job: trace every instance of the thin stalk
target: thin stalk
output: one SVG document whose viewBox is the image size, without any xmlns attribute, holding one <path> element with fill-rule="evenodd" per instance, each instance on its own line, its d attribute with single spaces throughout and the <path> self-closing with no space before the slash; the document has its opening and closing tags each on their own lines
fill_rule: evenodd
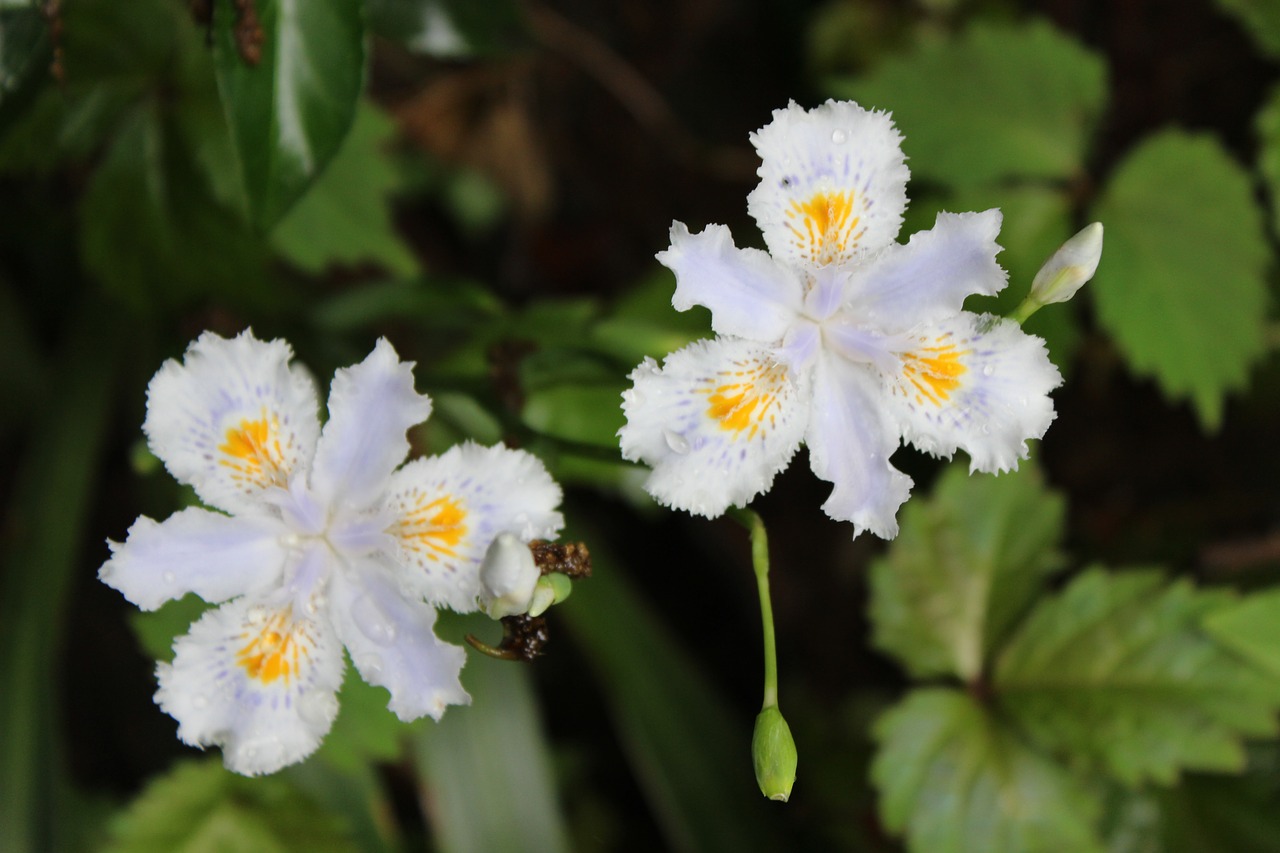
<svg viewBox="0 0 1280 853">
<path fill-rule="evenodd" d="M 764 688 L 762 708 L 776 707 L 778 703 L 777 688 L 777 661 L 775 631 L 769 585 L 769 558 L 766 528 L 760 516 L 749 508 L 734 511 L 734 516 L 750 533 L 752 548 L 752 558 L 761 610 L 764 651 Z"/>
</svg>

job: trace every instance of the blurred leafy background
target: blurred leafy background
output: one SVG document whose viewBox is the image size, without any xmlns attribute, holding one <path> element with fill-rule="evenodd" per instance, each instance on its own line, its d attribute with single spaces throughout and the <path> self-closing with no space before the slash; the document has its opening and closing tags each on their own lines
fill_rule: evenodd
<svg viewBox="0 0 1280 853">
<path fill-rule="evenodd" d="M 1280 452 L 1275 290 L 1280 182 L 1280 6 L 1267 0 L 929 0 L 518 2 L 511 0 L 0 0 L 0 498 L 0 847 L 17 850 L 587 850 L 1263 851 L 1280 849 Z M 415 446 L 434 453 L 466 437 L 527 447 L 567 486 L 568 537 L 589 542 L 597 570 L 553 616 L 550 652 L 530 667 L 472 657 L 463 677 L 476 702 L 435 724 L 399 725 L 380 691 L 349 678 L 336 727 L 317 756 L 270 779 L 243 780 L 175 740 L 175 723 L 152 705 L 153 665 L 203 605 L 187 598 L 144 618 L 94 575 L 139 512 L 161 518 L 192 500 L 147 453 L 140 433 L 146 380 L 204 328 L 230 334 L 251 325 L 260 337 L 285 336 L 322 381 L 388 335 L 437 403 Z M 757 165 L 746 138 L 791 98 L 810 106 L 832 96 L 894 111 L 914 175 L 905 234 L 930 225 L 935 211 L 1003 208 L 1007 293 L 976 310 L 1006 311 L 1019 302 L 1043 258 L 1084 222 L 1106 223 L 1104 262 L 1082 297 L 1032 318 L 1064 373 L 1056 423 L 1020 474 L 984 479 L 907 450 L 894 458 L 918 483 L 895 543 L 858 539 L 817 510 L 827 488 L 795 464 L 756 505 L 770 527 L 784 707 L 800 748 L 800 779 L 786 807 L 759 798 L 746 745 L 758 698 L 759 636 L 747 541 L 739 527 L 657 510 L 616 452 L 620 394 L 631 366 L 706 333 L 706 314 L 671 311 L 672 278 L 653 261 L 672 221 L 729 223 L 742 243 L 755 233 L 744 208 Z M 458 617 L 442 631 L 493 631 Z"/>
</svg>

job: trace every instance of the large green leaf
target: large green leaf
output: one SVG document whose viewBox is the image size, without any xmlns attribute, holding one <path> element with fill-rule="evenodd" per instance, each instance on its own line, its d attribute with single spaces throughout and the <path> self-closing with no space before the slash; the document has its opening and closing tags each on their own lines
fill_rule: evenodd
<svg viewBox="0 0 1280 853">
<path fill-rule="evenodd" d="M 418 272 L 419 264 L 395 230 L 389 205 L 390 195 L 398 185 L 398 177 L 384 150 L 394 136 L 395 124 L 377 108 L 366 102 L 357 111 L 352 130 L 326 170 L 271 234 L 273 244 L 289 261 L 308 272 L 321 273 L 330 265 L 374 262 L 397 275 L 410 276 Z"/>
<path fill-rule="evenodd" d="M 510 850 L 567 851 L 569 847 L 551 764 L 551 757 L 534 696 L 530 674 L 522 664 L 495 660 L 473 653 L 463 673 L 463 682 L 473 699 L 472 706 L 450 709 L 439 723 L 422 729 L 417 741 L 418 764 L 423 774 L 423 795 L 436 847 L 442 853 L 485 853 Z"/>
<path fill-rule="evenodd" d="M 1091 285 L 1100 322 L 1113 337 L 1135 372 L 1155 377 L 1165 394 L 1174 399 L 1189 398 L 1206 428 L 1214 428 L 1221 422 L 1225 394 L 1246 384 L 1249 368 L 1263 354 L 1267 296 L 1264 274 L 1269 255 L 1250 177 L 1211 138 L 1169 130 L 1148 139 L 1118 167 L 1092 216 L 1106 226 L 1106 245 L 1096 279 Z"/>
<path fill-rule="evenodd" d="M 230 211 L 216 203 L 211 185 L 177 127 L 155 102 L 140 103 L 123 126 L 93 176 L 81 202 L 80 247 L 84 263 L 109 292 L 142 310 L 181 305 L 205 293 L 234 294 L 259 300 L 264 296 L 255 285 L 263 280 L 265 256 L 261 246 Z"/>
<path fill-rule="evenodd" d="M 1217 5 L 1230 14 L 1236 17 L 1253 37 L 1259 48 L 1273 58 L 1280 59 L 1280 5 L 1272 0 L 1217 0 Z"/>
<path fill-rule="evenodd" d="M 1275 735 L 1280 698 L 1280 679 L 1270 678 L 1213 642 L 1200 628 L 1200 619 L 1232 598 L 1230 592 L 1198 590 L 1185 581 L 1169 583 L 1157 572 L 1137 570 L 1113 575 L 1094 568 L 1076 577 L 1058 596 L 1042 601 L 1003 651 L 995 671 L 994 686 L 1000 707 L 1043 746 L 1103 769 L 1125 784 L 1136 784 L 1146 779 L 1172 784 L 1182 768 L 1239 772 L 1244 766 L 1243 738 Z"/>
<path fill-rule="evenodd" d="M 280 777 L 248 779 L 224 770 L 216 760 L 180 763 L 173 771 L 153 781 L 138 799 L 113 822 L 107 853 L 170 853 L 174 851 L 248 851 L 271 853 L 304 850 L 320 853 L 355 850 L 348 826 L 332 811 L 323 809 Z"/>
<path fill-rule="evenodd" d="M 931 853 L 1023 853 L 1061 851 L 1084 853 L 1102 849 L 1092 830 L 1100 809 L 1095 794 L 1078 782 L 1069 772 L 1022 742 L 1017 734 L 963 693 L 946 689 L 918 689 L 878 720 L 873 731 L 880 747 L 872 766 L 872 780 L 881 793 L 880 813 L 888 829 L 906 835 L 909 850 Z"/>
<path fill-rule="evenodd" d="M 928 499 L 912 501 L 903 509 L 901 531 L 886 556 L 871 565 L 871 615 L 875 645 L 896 657 L 916 678 L 950 674 L 970 681 L 982 674 L 991 651 L 1034 598 L 1046 578 L 1062 561 L 1054 546 L 1062 532 L 1064 505 L 1062 498 L 1047 491 L 1033 466 L 997 477 L 970 477 L 963 464 L 951 464 Z"/>
<path fill-rule="evenodd" d="M 1105 101 L 1105 68 L 1098 57 L 1043 22 L 1017 27 L 977 23 L 958 39 L 933 42 L 915 52 L 881 64 L 865 77 L 833 80 L 828 88 L 837 96 L 854 98 L 864 106 L 890 110 L 904 135 L 903 146 L 914 174 L 957 186 L 1010 177 L 1071 178 L 1082 173 L 1088 140 Z"/>
<path fill-rule="evenodd" d="M 1280 236 L 1280 85 L 1272 88 L 1264 104 L 1255 117 L 1255 130 L 1259 143 L 1258 164 L 1270 196 L 1272 213 L 1271 222 L 1273 233 Z"/>
<path fill-rule="evenodd" d="M 246 63 L 237 46 L 237 14 L 232 0 L 217 0 L 214 15 L 214 48 L 218 84 L 239 157 L 251 219 L 263 231 L 275 224 L 320 174 L 338 150 L 353 121 L 364 78 L 365 34 L 361 0 L 259 0 L 254 4 L 262 36 L 257 64 Z"/>
<path fill-rule="evenodd" d="M 1229 603 L 1208 613 L 1203 621 L 1203 628 L 1217 641 L 1280 679 L 1280 589 L 1269 589 Z"/>
</svg>

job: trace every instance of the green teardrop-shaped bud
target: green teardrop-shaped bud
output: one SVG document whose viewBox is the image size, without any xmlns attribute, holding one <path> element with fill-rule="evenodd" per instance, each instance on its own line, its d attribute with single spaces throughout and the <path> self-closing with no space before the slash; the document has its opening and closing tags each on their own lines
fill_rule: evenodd
<svg viewBox="0 0 1280 853">
<path fill-rule="evenodd" d="M 552 604 L 558 604 L 565 600 L 572 593 L 572 581 L 566 574 L 554 572 L 540 577 L 534 589 L 528 610 L 528 615 L 534 617 L 541 616 Z"/>
<path fill-rule="evenodd" d="M 798 758 L 795 743 L 787 723 L 776 706 L 770 706 L 763 709 L 757 717 L 752 740 L 752 755 L 756 778 L 762 794 L 770 799 L 784 802 L 788 800 L 795 781 Z"/>
<path fill-rule="evenodd" d="M 1030 298 L 1042 305 L 1069 301 L 1081 287 L 1092 278 L 1098 266 L 1103 244 L 1103 225 L 1094 221 L 1064 243 L 1045 263 L 1033 280 Z"/>
</svg>

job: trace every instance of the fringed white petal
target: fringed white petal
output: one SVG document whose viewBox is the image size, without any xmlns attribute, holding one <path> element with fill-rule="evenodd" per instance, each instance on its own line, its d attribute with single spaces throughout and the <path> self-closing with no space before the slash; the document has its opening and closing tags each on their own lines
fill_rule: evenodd
<svg viewBox="0 0 1280 853">
<path fill-rule="evenodd" d="M 156 702 L 179 723 L 178 736 L 186 744 L 202 747 L 220 744 L 227 768 L 246 775 L 270 774 L 311 754 L 329 730 L 337 712 L 336 693 L 343 679 L 343 656 L 336 634 L 325 613 L 309 617 L 288 606 L 273 608 L 242 598 L 205 613 L 174 645 L 174 662 L 159 664 Z"/>
<path fill-rule="evenodd" d="M 787 263 L 809 267 L 844 263 L 891 244 L 899 231 L 906 204 L 905 188 L 909 175 L 901 149 L 901 137 L 887 113 L 868 111 L 851 102 L 829 102 L 808 112 L 794 103 L 774 113 L 773 121 L 750 137 L 762 159 L 759 185 L 748 195 L 748 209 L 760 227 L 772 256 Z"/>
<path fill-rule="evenodd" d="M 898 445 L 898 437 L 894 425 L 884 410 L 882 393 L 869 367 L 849 362 L 838 356 L 825 353 L 817 361 L 814 373 L 813 410 L 806 438 L 812 469 L 817 476 L 834 484 L 835 488 L 822 507 L 831 518 L 853 522 L 855 537 L 865 529 L 887 540 L 896 537 L 898 530 L 896 511 L 909 496 L 912 480 L 892 466 L 889 458 Z"/>
<path fill-rule="evenodd" d="M 192 486 L 206 504 L 233 513 L 262 511 L 261 495 L 267 490 L 287 486 L 290 476 L 310 463 L 318 432 L 316 391 L 310 376 L 300 367 L 290 368 L 291 348 L 283 340 L 259 341 L 247 330 L 230 341 L 208 331 L 190 345 L 181 363 L 171 359 L 165 363 L 149 383 L 145 430 L 152 451 L 161 459 L 175 478 Z"/>
<path fill-rule="evenodd" d="M 431 606 L 403 595 L 387 570 L 371 560 L 362 562 L 355 572 L 337 577 L 332 592 L 332 615 L 339 634 L 361 676 L 370 684 L 386 687 L 391 695 L 389 709 L 405 722 L 427 715 L 438 721 L 448 705 L 469 704 L 470 698 L 458 679 L 466 657 L 464 648 L 438 640 L 433 628 L 437 613 Z"/>
<path fill-rule="evenodd" d="M 394 520 L 388 530 L 394 542 L 392 557 L 401 568 L 401 581 L 421 597 L 460 612 L 475 610 L 481 589 L 479 569 L 488 546 L 499 533 L 510 532 L 525 541 L 535 538 L 554 538 L 564 522 L 557 509 L 562 493 L 539 459 L 524 451 L 464 443 L 437 457 L 415 460 L 392 475 L 384 507 Z"/>
<path fill-rule="evenodd" d="M 795 272 L 778 263 L 760 249 L 737 249 L 728 228 L 722 225 L 711 225 L 698 234 L 691 234 L 683 223 L 675 222 L 671 229 L 671 248 L 657 255 L 657 259 L 676 274 L 676 288 L 672 302 L 677 310 L 684 311 L 697 304 L 711 309 L 713 329 L 718 333 L 770 343 L 780 338 L 800 311 L 805 287 Z"/>
<path fill-rule="evenodd" d="M 955 316 L 961 309 L 965 298 L 972 294 L 993 295 L 1004 288 L 1008 276 L 994 258 L 1002 249 L 996 242 L 1002 219 L 1000 211 L 993 209 L 979 213 L 939 213 L 933 229 L 915 233 L 906 245 L 896 244 L 874 259 L 851 270 L 846 289 L 846 311 L 861 322 L 887 331 L 904 331 L 924 323 L 931 323 Z"/>
<path fill-rule="evenodd" d="M 380 339 L 371 354 L 361 363 L 337 371 L 332 383 L 328 405 L 330 416 L 321 434 L 311 475 L 311 487 L 318 500 L 332 507 L 366 508 L 382 495 L 387 479 L 408 454 L 410 447 L 406 434 L 409 428 L 426 420 L 432 411 L 429 398 L 414 391 L 413 362 L 401 362 L 392 346 L 384 339 Z"/>
<path fill-rule="evenodd" d="M 959 447 L 971 456 L 971 471 L 998 472 L 1017 468 L 1018 461 L 1028 455 L 1026 440 L 1043 436 L 1055 415 L 1049 392 L 1060 384 L 1062 378 L 1048 358 L 1042 339 L 1026 334 L 1012 321 L 965 312 L 920 334 L 916 347 L 900 354 L 896 372 L 883 376 L 888 392 L 887 403 L 900 425 L 903 437 L 925 452 L 948 457 Z"/>
<path fill-rule="evenodd" d="M 654 470 L 644 486 L 662 504 L 708 517 L 720 516 L 730 505 L 742 505 L 767 489 L 796 452 L 806 428 L 808 393 L 803 374 L 798 376 L 769 348 L 733 337 L 696 342 L 668 356 L 661 368 L 648 359 L 630 374 L 634 387 L 623 394 L 623 410 L 628 422 L 619 432 L 624 458 L 649 464 Z"/>
<path fill-rule="evenodd" d="M 241 595 L 253 595 L 278 584 L 288 555 L 281 538 L 289 532 L 279 520 L 266 516 L 231 517 L 198 508 L 187 508 L 158 523 L 144 515 L 133 524 L 124 543 L 110 542 L 112 557 L 100 568 L 99 579 L 124 594 L 127 599 L 144 610 L 153 610 L 170 600 L 192 593 L 213 604 Z"/>
</svg>

